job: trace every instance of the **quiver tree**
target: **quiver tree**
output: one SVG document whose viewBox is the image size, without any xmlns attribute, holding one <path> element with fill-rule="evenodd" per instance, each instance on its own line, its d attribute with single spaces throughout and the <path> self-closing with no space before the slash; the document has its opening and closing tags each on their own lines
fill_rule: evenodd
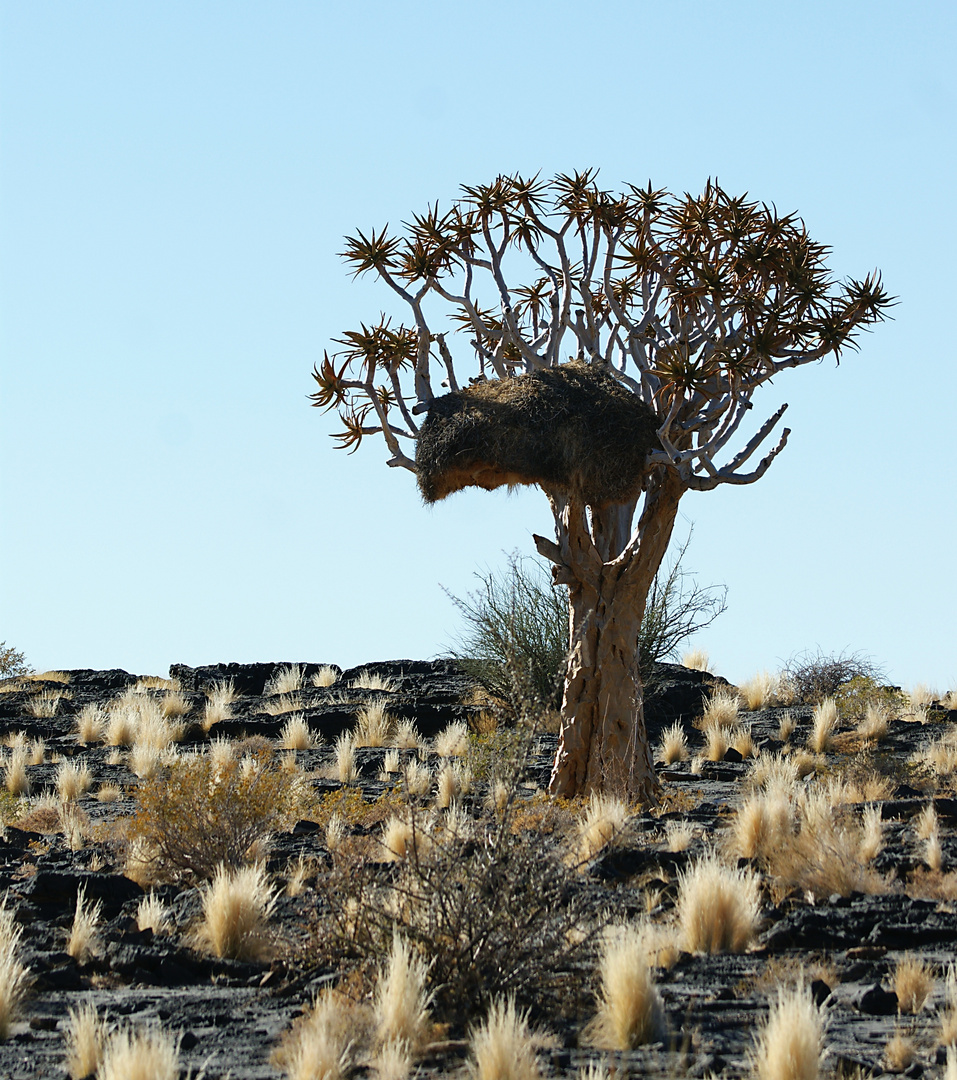
<svg viewBox="0 0 957 1080">
<path fill-rule="evenodd" d="M 467 187 L 447 211 L 430 208 L 394 235 L 386 229 L 348 237 L 343 255 L 356 275 L 373 270 L 409 310 L 408 322 L 393 323 L 389 316 L 345 334 L 315 371 L 314 405 L 337 409 L 345 430 L 334 436 L 344 448 L 355 449 L 366 435 L 381 434 L 390 450 L 389 464 L 415 472 L 423 498 L 431 503 L 465 487 L 535 484 L 546 494 L 554 517 L 555 539 L 534 536 L 538 551 L 552 563 L 554 581 L 569 586 L 570 636 L 560 741 L 551 780 L 551 792 L 567 796 L 600 789 L 652 800 L 656 784 L 644 723 L 636 644 L 648 593 L 668 546 L 680 499 L 687 492 L 758 481 L 787 442 L 788 428 L 768 446 L 786 405 L 746 436 L 743 424 L 756 389 L 779 373 L 852 347 L 858 329 L 881 320 L 890 302 L 876 274 L 836 283 L 824 263 L 828 249 L 812 241 L 800 219 L 709 185 L 699 197 L 631 187 L 617 195 L 599 188 L 594 170 L 548 181 L 502 176 L 486 186 Z"/>
</svg>

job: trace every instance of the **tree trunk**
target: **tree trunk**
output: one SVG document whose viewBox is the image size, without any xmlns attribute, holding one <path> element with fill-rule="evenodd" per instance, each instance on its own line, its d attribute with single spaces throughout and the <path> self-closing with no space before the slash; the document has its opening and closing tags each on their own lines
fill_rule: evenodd
<svg viewBox="0 0 957 1080">
<path fill-rule="evenodd" d="M 638 660 L 638 638 L 648 594 L 669 542 L 683 487 L 671 471 L 658 476 L 648 493 L 635 537 L 630 535 L 635 506 L 615 506 L 592 511 L 551 496 L 556 523 L 557 545 L 536 538 L 540 550 L 556 563 L 555 578 L 569 585 L 570 645 L 563 699 L 559 747 L 550 782 L 550 793 L 568 797 L 599 790 L 650 803 L 655 801 L 658 788 L 644 720 L 642 685 Z"/>
</svg>

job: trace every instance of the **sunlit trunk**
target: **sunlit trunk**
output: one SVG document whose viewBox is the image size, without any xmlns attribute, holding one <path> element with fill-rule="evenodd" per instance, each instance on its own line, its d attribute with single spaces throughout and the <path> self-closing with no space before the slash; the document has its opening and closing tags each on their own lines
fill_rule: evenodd
<svg viewBox="0 0 957 1080">
<path fill-rule="evenodd" d="M 586 514 L 585 508 L 554 499 L 557 545 L 538 544 L 556 565 L 555 577 L 569 586 L 570 644 L 563 698 L 560 740 L 550 784 L 552 794 L 569 797 L 601 790 L 636 801 L 654 803 L 657 791 L 651 751 L 645 726 L 638 646 L 639 631 L 650 588 L 669 543 L 683 487 L 669 472 L 659 477 L 648 493 L 638 527 L 637 542 L 630 540 L 634 506 L 613 506 Z"/>
</svg>

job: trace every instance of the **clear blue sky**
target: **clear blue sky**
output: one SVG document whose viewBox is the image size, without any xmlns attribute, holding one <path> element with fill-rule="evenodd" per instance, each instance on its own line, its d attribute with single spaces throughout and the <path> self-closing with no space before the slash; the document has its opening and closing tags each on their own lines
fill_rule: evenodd
<svg viewBox="0 0 957 1080">
<path fill-rule="evenodd" d="M 331 420 L 308 406 L 309 370 L 333 337 L 391 304 L 372 280 L 352 283 L 337 255 L 343 233 L 399 220 L 500 172 L 565 171 L 597 164 L 608 187 L 633 182 L 697 191 L 711 174 L 727 188 L 800 212 L 842 276 L 879 268 L 900 302 L 892 322 L 863 337 L 861 353 L 786 374 L 755 401 L 765 413 L 789 400 L 790 445 L 759 484 L 685 497 L 682 529 L 695 525 L 687 562 L 702 583 L 727 583 L 729 609 L 702 638 L 719 672 L 736 681 L 804 649 L 866 651 L 898 682 L 957 686 L 954 461 L 955 362 L 953 296 L 957 8 L 947 3 L 535 2 L 441 3 L 60 2 L 17 0 L 0 4 L 0 400 L 1 634 L 39 667 L 113 667 L 162 674 L 171 662 L 311 660 L 344 664 L 438 654 L 456 629 L 456 614 L 438 584 L 463 594 L 475 573 L 551 526 L 543 495 L 466 492 L 426 509 L 409 473 L 385 468 L 385 448 L 369 440 L 351 458 L 333 449 Z"/>
</svg>

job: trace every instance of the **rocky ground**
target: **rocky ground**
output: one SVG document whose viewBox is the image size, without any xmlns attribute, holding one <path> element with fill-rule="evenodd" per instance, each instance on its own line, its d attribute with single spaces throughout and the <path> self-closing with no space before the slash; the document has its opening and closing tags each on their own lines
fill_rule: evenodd
<svg viewBox="0 0 957 1080">
<path fill-rule="evenodd" d="M 67 1009 L 90 1001 L 114 1023 L 156 1024 L 179 1035 L 183 1073 L 248 1080 L 283 1075 L 270 1057 L 281 1035 L 322 989 L 347 976 L 352 960 L 337 963 L 311 939 L 342 873 L 328 839 L 329 806 L 344 807 L 346 837 L 339 847 L 382 876 L 395 870 L 375 853 L 384 818 L 374 808 L 394 797 L 395 779 L 381 779 L 386 747 L 356 750 L 358 776 L 345 786 L 337 778 L 334 741 L 354 726 L 357 711 L 374 698 L 385 698 L 395 720 L 412 720 L 427 741 L 455 720 L 472 725 L 473 787 L 460 804 L 480 816 L 489 788 L 489 757 L 511 743 L 492 733 L 488 715 L 468 680 L 449 662 L 396 661 L 362 669 L 391 683 L 386 692 L 350 687 L 361 671 L 339 672 L 329 688 L 312 685 L 321 665 L 301 664 L 302 687 L 282 702 L 269 683 L 286 664 L 175 666 L 169 671 L 183 699 L 181 752 L 204 749 L 211 737 L 277 747 L 293 711 L 322 743 L 292 752 L 309 793 L 299 818 L 273 838 L 267 864 L 280 895 L 272 919 L 271 954 L 257 961 L 222 959 L 196 948 L 191 934 L 200 916 L 200 893 L 193 882 L 160 882 L 154 891 L 171 913 L 168 933 L 138 929 L 137 912 L 145 887 L 127 875 L 127 823 L 140 785 L 126 748 L 78 741 L 78 720 L 85 706 L 108 708 L 139 679 L 123 671 L 73 671 L 5 686 L 0 698 L 0 731 L 6 762 L 24 745 L 35 762 L 25 767 L 31 795 L 4 795 L 0 888 L 23 933 L 20 958 L 32 970 L 33 990 L 0 1050 L 0 1077 L 64 1076 Z M 777 987 L 804 977 L 827 1015 L 827 1067 L 842 1075 L 940 1075 L 945 1061 L 940 1029 L 957 926 L 957 805 L 950 770 L 919 763 L 921 753 L 951 737 L 957 712 L 937 707 L 893 721 L 885 736 L 869 745 L 844 721 L 826 752 L 800 754 L 811 730 L 813 706 L 799 704 L 741 713 L 755 746 L 746 757 L 731 748 L 714 761 L 676 760 L 661 767 L 662 799 L 655 811 L 634 814 L 610 844 L 570 867 L 563 900 L 613 921 L 644 917 L 671 928 L 681 873 L 715 845 L 727 854 L 737 809 L 756 785 L 755 762 L 801 758 L 798 791 L 839 778 L 847 784 L 843 813 L 859 818 L 866 804 L 878 807 L 884 837 L 869 859 L 869 887 L 824 893 L 804 882 L 776 878 L 759 858 L 738 857 L 740 865 L 762 875 L 762 918 L 759 936 L 740 954 L 703 955 L 682 951 L 679 940 L 656 973 L 669 1027 L 664 1039 L 630 1052 L 600 1053 L 581 1044 L 584 1027 L 593 1014 L 595 949 L 586 943 L 568 976 L 578 989 L 555 1016 L 539 1006 L 532 1019 L 556 1036 L 540 1054 L 549 1075 L 577 1075 L 583 1064 L 603 1058 L 629 1075 L 744 1076 L 755 1033 Z M 543 795 L 557 739 L 544 730 L 535 735 L 518 784 L 524 829 L 540 822 L 555 845 L 572 844 L 581 806 L 550 807 Z M 657 696 L 649 709 L 652 740 L 677 720 L 694 755 L 704 743 L 696 724 L 706 695 L 723 682 L 675 665 L 661 668 Z M 896 964 L 907 954 L 925 958 L 939 975 L 924 1007 L 905 1014 L 892 987 Z M 101 905 L 100 945 L 80 962 L 65 950 L 79 892 Z M 467 1060 L 466 1032 L 453 1022 L 420 1061 L 425 1074 L 453 1073 Z M 92 783 L 62 814 L 56 778 L 68 760 L 87 765 Z M 238 694 L 229 712 L 206 732 L 200 722 L 209 691 L 229 679 Z M 929 803 L 936 808 L 939 864 L 917 835 L 917 822 Z M 287 888 L 297 864 L 310 867 L 301 888 Z M 142 693 L 160 698 L 169 690 L 161 684 Z M 434 751 L 417 755 L 428 765 L 439 764 Z M 785 712 L 795 731 L 781 739 Z"/>
</svg>

